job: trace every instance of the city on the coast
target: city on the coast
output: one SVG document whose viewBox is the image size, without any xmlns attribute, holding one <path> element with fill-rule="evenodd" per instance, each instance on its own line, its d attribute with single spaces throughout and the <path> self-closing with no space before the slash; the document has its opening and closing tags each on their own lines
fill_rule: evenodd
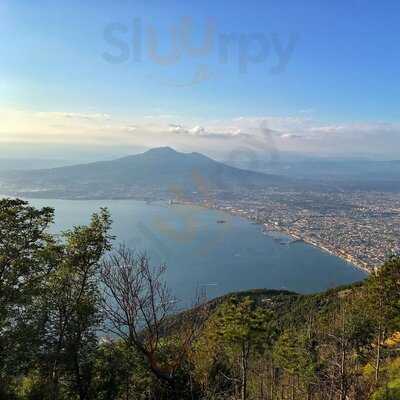
<svg viewBox="0 0 400 400">
<path fill-rule="evenodd" d="M 250 219 L 264 226 L 266 232 L 276 231 L 289 235 L 295 240 L 302 240 L 342 258 L 356 266 L 369 272 L 381 265 L 390 255 L 398 255 L 400 251 L 400 194 L 396 193 L 366 192 L 327 192 L 281 191 L 273 190 L 250 192 L 226 199 L 221 196 L 205 198 L 199 204 L 224 211 Z"/>
</svg>

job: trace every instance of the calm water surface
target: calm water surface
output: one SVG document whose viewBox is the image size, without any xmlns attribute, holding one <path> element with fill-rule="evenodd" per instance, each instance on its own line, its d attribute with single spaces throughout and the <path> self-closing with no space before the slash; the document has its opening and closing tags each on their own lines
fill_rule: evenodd
<svg viewBox="0 0 400 400">
<path fill-rule="evenodd" d="M 56 209 L 56 218 L 54 231 L 64 230 L 73 226 L 88 223 L 92 213 L 105 206 L 109 208 L 113 221 L 113 234 L 117 237 L 116 242 L 122 242 L 134 249 L 147 251 L 154 263 L 164 262 L 168 265 L 167 280 L 174 294 L 186 302 L 190 300 L 198 287 L 204 288 L 210 298 L 229 292 L 253 288 L 263 288 L 286 289 L 304 293 L 314 292 L 363 279 L 365 274 L 342 260 L 305 243 L 299 242 L 288 245 L 282 245 L 280 240 L 262 234 L 261 227 L 241 218 L 217 211 L 193 206 L 173 205 L 126 200 L 90 200 L 86 201 L 54 200 L 39 200 L 35 199 L 30 202 L 37 207 L 50 205 Z M 223 219 L 226 223 L 216 223 Z"/>
</svg>

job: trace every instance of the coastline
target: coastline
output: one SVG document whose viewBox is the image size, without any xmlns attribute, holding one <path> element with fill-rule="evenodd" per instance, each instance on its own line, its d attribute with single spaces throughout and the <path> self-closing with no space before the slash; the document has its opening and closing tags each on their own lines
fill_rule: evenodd
<svg viewBox="0 0 400 400">
<path fill-rule="evenodd" d="M 263 226 L 268 229 L 264 231 L 268 234 L 268 232 L 278 232 L 292 238 L 296 241 L 301 241 L 305 243 L 313 246 L 329 254 L 337 257 L 341 259 L 352 266 L 366 273 L 366 274 L 370 274 L 372 269 L 368 268 L 364 263 L 362 263 L 349 254 L 343 251 L 337 251 L 329 248 L 324 244 L 319 243 L 314 240 L 307 237 L 302 237 L 292 232 L 286 230 L 282 228 L 278 229 L 267 223 L 257 223 Z"/>
<path fill-rule="evenodd" d="M 287 229 L 264 221 L 262 222 L 256 220 L 247 215 L 233 211 L 202 203 L 198 203 L 186 200 L 174 200 L 171 204 L 165 199 L 152 200 L 155 201 L 167 202 L 167 205 L 175 205 L 195 206 L 207 209 L 212 209 L 234 216 L 238 216 L 263 227 L 262 232 L 267 234 L 275 232 L 286 236 L 293 239 L 295 241 L 302 241 L 307 244 L 315 247 L 322 251 L 339 258 L 353 267 L 358 269 L 369 275 L 373 271 L 373 267 L 369 268 L 363 263 L 356 259 L 351 255 L 341 250 L 330 249 L 326 244 L 320 243 L 310 238 L 303 236 L 301 236 Z M 90 197 L 83 199 L 61 197 L 52 198 L 52 199 L 67 200 L 102 200 L 96 198 Z M 118 200 L 133 200 L 151 203 L 148 199 L 132 198 L 118 198 Z M 14 197 L 16 196 L 0 195 L 1 196 L 10 197 Z M 116 198 L 110 198 L 110 200 L 116 200 Z M 29 200 L 28 196 L 24 197 Z"/>
<path fill-rule="evenodd" d="M 175 204 L 198 206 L 204 208 L 217 210 L 233 216 L 238 216 L 265 228 L 261 231 L 268 235 L 274 232 L 281 234 L 293 239 L 295 241 L 301 241 L 331 255 L 339 258 L 358 270 L 360 270 L 368 275 L 372 272 L 373 268 L 369 268 L 363 263 L 356 259 L 351 255 L 343 251 L 338 251 L 334 249 L 330 249 L 326 244 L 319 243 L 314 240 L 307 237 L 300 236 L 297 234 L 281 227 L 264 222 L 257 221 L 250 217 L 236 212 L 231 212 L 225 209 L 221 209 L 217 207 L 199 203 L 195 203 L 188 201 L 176 201 Z"/>
</svg>

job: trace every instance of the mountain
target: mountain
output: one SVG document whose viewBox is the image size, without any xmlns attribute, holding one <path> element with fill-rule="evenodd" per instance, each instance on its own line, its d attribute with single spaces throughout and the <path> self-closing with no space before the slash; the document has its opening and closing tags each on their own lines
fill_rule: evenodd
<svg viewBox="0 0 400 400">
<path fill-rule="evenodd" d="M 355 190 L 400 192 L 400 160 L 384 161 L 356 159 L 309 159 L 292 161 L 280 160 L 272 162 L 270 161 L 256 163 L 256 169 L 251 162 L 242 161 L 228 162 L 229 165 L 236 167 L 274 175 L 285 176 L 294 180 L 306 181 L 308 183 L 323 183 L 328 186 L 335 187 L 339 186 L 344 189 L 351 190 Z"/>
<path fill-rule="evenodd" d="M 76 196 L 97 197 L 132 197 L 152 193 L 166 193 L 170 192 L 187 194 L 195 192 L 205 194 L 217 190 L 236 191 L 244 188 L 268 186 L 285 184 L 289 179 L 273 175 L 269 175 L 228 166 L 198 153 L 180 153 L 168 147 L 161 147 L 139 154 L 125 157 L 111 161 L 105 161 L 48 169 L 25 171 L 12 171 L 0 173 L 0 182 L 4 188 L 12 189 L 19 192 L 40 194 L 51 197 L 55 196 L 66 197 Z"/>
</svg>

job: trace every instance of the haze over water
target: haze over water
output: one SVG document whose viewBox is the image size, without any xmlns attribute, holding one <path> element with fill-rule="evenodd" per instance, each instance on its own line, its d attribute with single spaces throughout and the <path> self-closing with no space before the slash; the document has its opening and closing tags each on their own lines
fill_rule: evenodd
<svg viewBox="0 0 400 400">
<path fill-rule="evenodd" d="M 217 211 L 194 206 L 172 205 L 161 203 L 146 204 L 145 202 L 129 200 L 63 200 L 33 199 L 29 201 L 36 207 L 51 206 L 55 208 L 56 221 L 52 229 L 56 231 L 64 230 L 76 225 L 88 223 L 93 212 L 98 211 L 100 207 L 109 207 L 113 221 L 113 233 L 117 238 L 115 243 L 124 243 L 130 248 L 148 252 L 153 263 L 165 262 L 168 266 L 167 281 L 174 295 L 188 304 L 194 296 L 197 288 L 204 288 L 209 298 L 235 291 L 257 288 L 285 289 L 302 293 L 311 293 L 363 279 L 365 274 L 342 260 L 305 243 L 300 242 L 284 245 L 278 240 L 263 234 L 260 226 L 241 218 Z M 216 223 L 223 219 L 226 223 Z"/>
</svg>

